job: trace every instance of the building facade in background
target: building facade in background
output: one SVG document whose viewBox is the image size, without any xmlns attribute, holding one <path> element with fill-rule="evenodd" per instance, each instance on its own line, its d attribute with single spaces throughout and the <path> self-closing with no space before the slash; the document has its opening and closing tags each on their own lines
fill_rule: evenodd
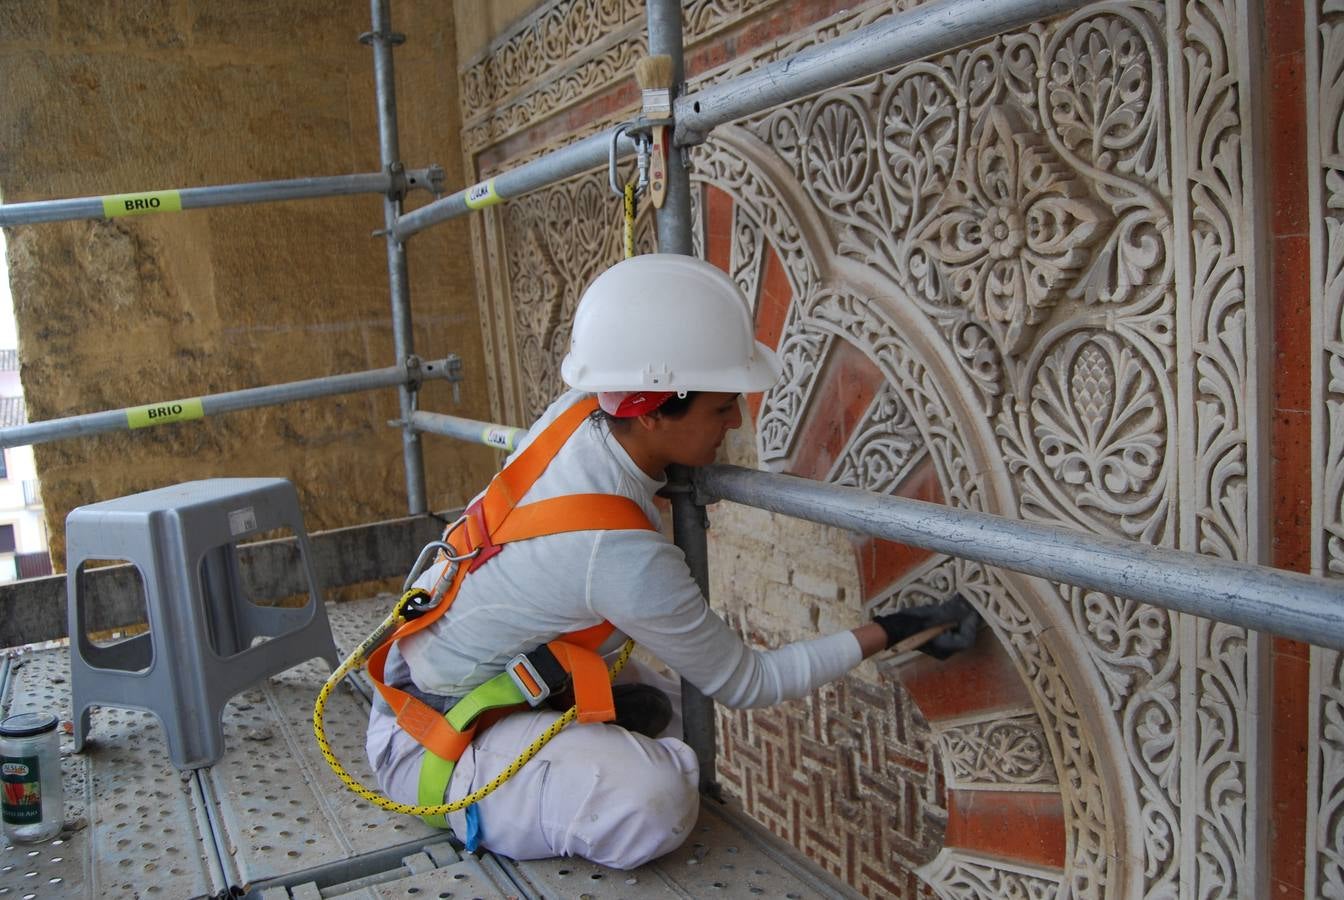
<svg viewBox="0 0 1344 900">
<path fill-rule="evenodd" d="M 0 449 L 0 582 L 52 574 L 40 486 L 31 445 Z M 27 420 L 19 377 L 17 350 L 0 348 L 0 429 L 26 424 Z"/>
</svg>

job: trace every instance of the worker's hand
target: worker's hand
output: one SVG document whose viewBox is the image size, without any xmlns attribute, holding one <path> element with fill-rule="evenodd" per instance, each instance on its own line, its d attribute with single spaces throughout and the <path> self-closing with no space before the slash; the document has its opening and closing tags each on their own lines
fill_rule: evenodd
<svg viewBox="0 0 1344 900">
<path fill-rule="evenodd" d="M 905 639 L 934 626 L 948 624 L 952 627 L 917 648 L 921 652 L 942 660 L 961 650 L 971 647 L 975 641 L 980 616 L 960 594 L 955 594 L 952 598 L 940 604 L 911 607 L 898 612 L 875 617 L 874 621 L 886 631 L 888 649 Z"/>
</svg>

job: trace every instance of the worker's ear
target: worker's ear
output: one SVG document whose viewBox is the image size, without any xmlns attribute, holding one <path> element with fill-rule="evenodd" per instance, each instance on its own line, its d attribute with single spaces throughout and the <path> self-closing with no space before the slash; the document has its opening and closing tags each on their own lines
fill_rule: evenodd
<svg viewBox="0 0 1344 900">
<path fill-rule="evenodd" d="M 632 421 L 635 427 L 646 433 L 652 433 L 658 430 L 661 424 L 665 421 L 664 417 L 657 415 L 656 411 L 634 417 Z"/>
</svg>

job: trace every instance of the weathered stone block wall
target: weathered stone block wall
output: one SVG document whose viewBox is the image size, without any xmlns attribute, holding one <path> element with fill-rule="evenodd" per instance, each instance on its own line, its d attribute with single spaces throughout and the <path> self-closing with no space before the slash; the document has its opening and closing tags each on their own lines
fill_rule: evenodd
<svg viewBox="0 0 1344 900">
<path fill-rule="evenodd" d="M 357 39 L 370 28 L 368 2 L 207 4 L 170 0 L 109 4 L 0 1 L 0 147 L 0 195 L 6 203 L 112 193 L 379 171 L 372 51 Z M 9 228 L 5 236 L 19 328 L 21 372 L 32 421 L 394 365 L 385 242 L 370 234 L 383 225 L 381 196 L 367 195 Z M 310 531 L 406 514 L 400 432 L 386 424 L 400 414 L 391 389 L 218 416 L 211 420 L 39 445 L 36 449 L 55 557 L 60 564 L 64 515 L 78 505 L 187 479 L 231 475 L 279 475 L 296 482 Z M 457 353 L 464 362 L 463 403 L 455 406 L 447 383 L 431 383 L 420 393 L 420 407 L 484 419 L 489 415 L 466 225 L 458 220 L 420 234 L 408 244 L 415 350 L 425 360 Z M 402 158 L 410 168 L 442 164 L 450 191 L 463 184 L 454 17 L 441 3 L 394 2 L 393 27 L 408 37 L 395 53 Z M 494 469 L 493 452 L 429 436 L 424 441 L 430 509 L 445 509 L 466 499 Z M 423 192 L 408 197 L 408 208 L 431 199 Z"/>
</svg>

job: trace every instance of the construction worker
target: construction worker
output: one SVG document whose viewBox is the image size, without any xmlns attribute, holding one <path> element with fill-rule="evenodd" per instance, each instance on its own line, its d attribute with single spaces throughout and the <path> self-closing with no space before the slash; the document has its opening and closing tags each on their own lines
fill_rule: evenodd
<svg viewBox="0 0 1344 900">
<path fill-rule="evenodd" d="M 935 623 L 955 626 L 921 649 L 940 658 L 972 644 L 977 616 L 963 600 L 883 616 L 853 629 L 768 650 L 753 649 L 706 604 L 679 549 L 660 532 L 655 498 L 671 464 L 698 466 L 711 463 L 726 434 L 743 423 L 738 398 L 777 381 L 781 369 L 773 351 L 755 341 L 750 311 L 740 291 L 723 272 L 696 258 L 654 253 L 627 259 L 601 274 L 581 297 L 561 375 L 572 389 L 548 407 L 506 465 L 507 474 L 535 440 L 555 443 L 522 496 L 507 500 L 518 505 L 575 495 L 615 495 L 634 512 L 631 521 L 569 522 L 568 529 L 491 548 L 497 555 L 464 576 L 450 608 L 429 626 L 396 642 L 386 655 L 385 680 L 443 714 L 503 670 L 517 655 L 608 621 L 615 630 L 597 649 L 609 655 L 629 638 L 716 701 L 731 708 L 760 707 L 799 697 L 851 670 L 862 660 Z M 698 766 L 694 753 L 679 737 L 675 681 L 632 664 L 620 678 L 641 683 L 614 687 L 615 722 L 570 725 L 494 792 L 446 821 L 466 844 L 520 859 L 573 855 L 616 868 L 632 868 L 679 847 L 698 816 Z M 545 705 L 512 712 L 471 738 L 442 785 L 420 771 L 427 752 L 380 697 L 371 714 L 366 750 L 384 793 L 403 804 L 455 801 L 493 780 L 560 715 Z M 429 568 L 418 583 L 428 589 L 449 569 L 446 561 Z M 586 505 L 566 517 L 582 520 Z"/>
</svg>

